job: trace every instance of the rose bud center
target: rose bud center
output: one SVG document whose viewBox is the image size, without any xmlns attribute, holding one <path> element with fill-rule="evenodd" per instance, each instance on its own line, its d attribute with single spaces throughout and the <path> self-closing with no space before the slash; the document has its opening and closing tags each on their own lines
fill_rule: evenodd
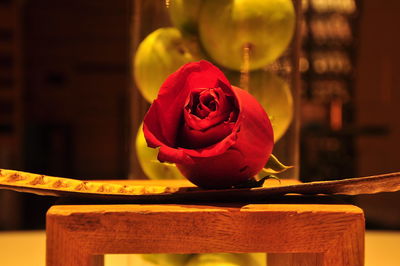
<svg viewBox="0 0 400 266">
<path fill-rule="evenodd" d="M 189 103 L 185 108 L 186 110 L 194 115 L 195 115 L 201 119 L 208 117 L 208 115 L 212 112 L 216 111 L 219 103 L 218 96 L 213 90 L 214 89 L 206 89 L 199 93 L 195 93 L 191 94 L 191 99 Z"/>
<path fill-rule="evenodd" d="M 238 111 L 233 96 L 226 93 L 221 88 L 217 87 L 218 88 L 202 88 L 194 89 L 186 101 L 184 109 L 184 119 L 180 136 L 180 146 L 186 148 L 196 148 L 209 146 L 218 142 L 228 135 L 230 134 L 236 120 Z"/>
</svg>

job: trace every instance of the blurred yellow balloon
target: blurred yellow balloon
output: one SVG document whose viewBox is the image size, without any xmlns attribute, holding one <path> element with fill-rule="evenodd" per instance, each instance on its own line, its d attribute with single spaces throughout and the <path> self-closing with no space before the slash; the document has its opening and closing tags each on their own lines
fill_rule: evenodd
<svg viewBox="0 0 400 266">
<path fill-rule="evenodd" d="M 171 21 L 175 27 L 177 27 L 184 34 L 197 34 L 198 18 L 201 6 L 203 0 L 172 0 L 168 9 L 170 15 Z"/>
<path fill-rule="evenodd" d="M 142 254 L 142 257 L 145 261 L 150 263 L 155 266 L 184 266 L 190 258 L 190 257 L 194 255 L 190 254 Z"/>
<path fill-rule="evenodd" d="M 141 166 L 143 171 L 149 179 L 157 180 L 158 179 L 184 179 L 184 176 L 180 173 L 175 164 L 167 163 L 162 163 L 157 160 L 158 149 L 154 149 L 147 146 L 143 131 L 143 123 L 142 123 L 137 133 L 136 138 L 136 152 L 138 160 Z"/>
<path fill-rule="evenodd" d="M 286 132 L 293 118 L 293 97 L 289 85 L 282 78 L 275 74 L 264 70 L 249 72 L 249 91 L 259 102 L 267 113 L 271 121 L 274 132 L 274 141 L 277 142 Z M 234 85 L 240 87 L 240 73 L 231 71 L 226 73 L 227 77 L 233 86 Z"/>
<path fill-rule="evenodd" d="M 256 257 L 254 253 L 206 253 L 202 254 L 198 254 L 191 257 L 186 266 L 262 266 L 266 263 L 260 263 Z"/>
<path fill-rule="evenodd" d="M 146 100 L 151 103 L 157 96 L 159 89 L 166 78 L 184 64 L 197 60 L 190 50 L 187 43 L 188 41 L 183 38 L 179 30 L 175 28 L 167 27 L 169 28 L 160 28 L 148 35 L 140 44 L 136 52 L 134 59 L 134 76 L 138 89 Z"/>
<path fill-rule="evenodd" d="M 241 70 L 243 66 L 243 48 L 248 46 L 250 50 L 249 63 L 249 69 L 254 70 L 259 69 L 276 60 L 287 48 L 293 36 L 295 27 L 295 11 L 292 0 L 254 0 L 250 1 L 236 0 L 205 0 L 201 7 L 198 20 L 199 34 L 202 45 L 210 57 L 218 64 L 233 70 Z"/>
</svg>

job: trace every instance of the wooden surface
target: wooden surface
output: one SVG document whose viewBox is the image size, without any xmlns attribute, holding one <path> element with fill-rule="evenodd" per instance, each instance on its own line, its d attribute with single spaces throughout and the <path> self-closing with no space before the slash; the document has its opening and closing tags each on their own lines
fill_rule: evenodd
<svg viewBox="0 0 400 266">
<path fill-rule="evenodd" d="M 337 266 L 346 265 L 359 266 L 364 265 L 364 219 L 362 210 L 354 206 L 348 205 L 286 204 L 253 204 L 251 205 L 206 205 L 61 205 L 50 208 L 47 215 L 47 266 L 96 266 L 103 265 L 103 254 L 150 253 L 200 253 L 223 252 L 237 253 L 244 252 L 268 252 L 269 266 L 285 265 L 290 266 L 298 265 L 307 266 Z"/>
<path fill-rule="evenodd" d="M 6 231 L 0 232 L 0 259 L 1 265 L 14 266 L 28 265 L 31 266 L 41 266 L 45 265 L 45 250 L 46 238 L 45 231 Z M 365 266 L 375 266 L 379 265 L 390 266 L 398 266 L 400 259 L 400 254 L 398 244 L 400 241 L 400 231 L 393 231 L 367 230 L 365 234 Z M 143 260 L 141 254 L 110 254 L 105 256 L 105 266 L 154 266 Z M 24 250 L 24 256 L 21 256 L 21 250 Z M 260 265 L 265 266 L 265 263 Z"/>
</svg>

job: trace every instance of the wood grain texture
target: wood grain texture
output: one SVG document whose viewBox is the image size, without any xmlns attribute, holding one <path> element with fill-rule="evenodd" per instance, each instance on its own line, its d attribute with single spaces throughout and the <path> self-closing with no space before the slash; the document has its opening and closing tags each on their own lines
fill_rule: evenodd
<svg viewBox="0 0 400 266">
<path fill-rule="evenodd" d="M 286 265 L 362 266 L 364 262 L 364 220 L 362 210 L 352 205 L 282 204 L 252 204 L 250 205 L 229 205 L 225 206 L 199 205 L 63 205 L 51 207 L 47 215 L 47 266 L 67 266 L 102 265 L 101 254 L 148 253 L 200 253 L 223 252 L 237 253 L 246 252 L 265 252 L 272 253 L 269 257 L 269 266 Z"/>
<path fill-rule="evenodd" d="M 309 266 L 313 265 L 324 265 L 323 262 L 324 262 L 323 253 L 291 253 L 293 254 L 287 253 L 271 253 L 273 254 L 268 254 L 267 261 L 267 266 L 270 265 L 280 265 L 301 266 L 305 265 Z"/>
</svg>

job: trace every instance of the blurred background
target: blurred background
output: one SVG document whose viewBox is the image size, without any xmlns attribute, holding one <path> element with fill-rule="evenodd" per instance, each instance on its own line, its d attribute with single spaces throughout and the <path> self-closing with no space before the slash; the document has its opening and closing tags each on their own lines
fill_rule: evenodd
<svg viewBox="0 0 400 266">
<path fill-rule="evenodd" d="M 132 154 L 132 140 L 148 105 L 135 87 L 132 77 L 131 59 L 136 40 L 131 36 L 135 26 L 135 1 L 119 0 L 52 1 L 48 0 L 0 0 L 0 168 L 13 169 L 58 176 L 85 179 L 97 179 L 146 178 Z M 400 59 L 400 36 L 397 28 L 400 23 L 400 2 L 393 0 L 380 1 L 368 0 L 303 0 L 302 5 L 302 46 L 300 60 L 301 82 L 301 160 L 300 177 L 302 181 L 329 180 L 399 171 L 400 129 L 400 69 L 396 66 Z M 0 230 L 43 229 L 46 210 L 56 199 L 0 190 Z M 348 200 L 365 210 L 368 229 L 400 229 L 400 211 L 396 203 L 400 203 L 400 193 L 383 193 L 378 195 L 354 197 Z M 148 20 L 168 20 L 160 10 L 154 9 Z"/>
</svg>

